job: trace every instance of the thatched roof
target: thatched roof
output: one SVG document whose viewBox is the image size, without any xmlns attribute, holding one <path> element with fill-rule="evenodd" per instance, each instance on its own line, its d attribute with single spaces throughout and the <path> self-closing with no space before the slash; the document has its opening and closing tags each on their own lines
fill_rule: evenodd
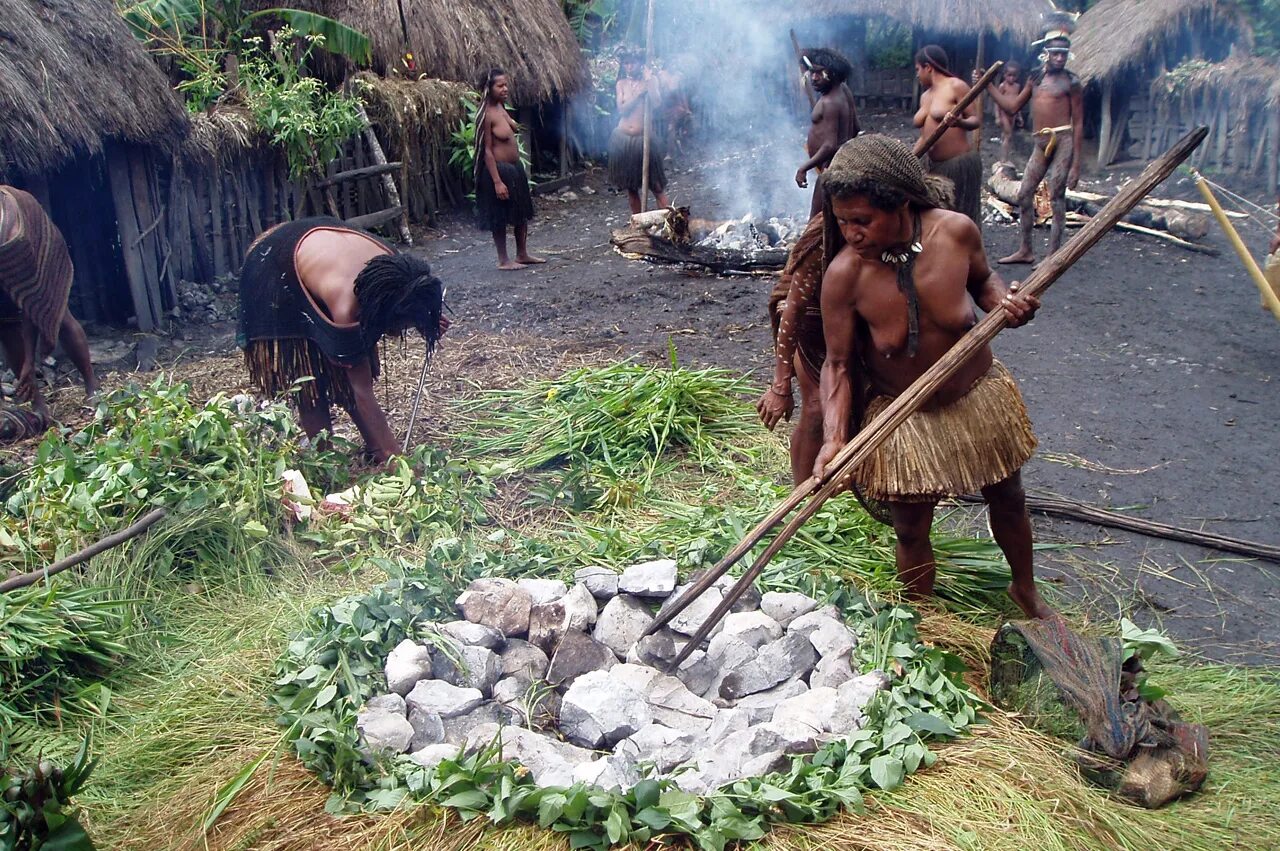
<svg viewBox="0 0 1280 851">
<path fill-rule="evenodd" d="M 97 153 L 108 138 L 169 146 L 186 132 L 186 115 L 162 73 L 131 34 L 109 0 L 0 0 L 0 172 L 38 173 L 49 170 L 80 153 Z"/>
<path fill-rule="evenodd" d="M 1100 0 L 1080 18 L 1073 42 L 1075 58 L 1071 66 L 1085 81 L 1111 78 L 1131 69 L 1150 67 L 1153 63 L 1167 61 L 1173 66 L 1191 53 L 1190 33 L 1195 31 L 1206 48 L 1217 42 L 1224 57 L 1230 42 L 1250 38 L 1249 27 L 1239 7 L 1229 0 Z"/>
<path fill-rule="evenodd" d="M 984 32 L 1021 38 L 1030 42 L 1042 33 L 1042 14 L 1052 11 L 1052 4 L 1046 0 L 806 0 L 797 4 L 797 13 L 812 17 L 847 15 L 891 18 L 931 34 L 976 35 Z"/>
<path fill-rule="evenodd" d="M 1189 62 L 1159 76 L 1151 83 L 1151 92 L 1156 98 L 1197 100 L 1229 94 L 1231 103 L 1248 108 L 1260 108 L 1273 109 L 1280 105 L 1280 63 L 1273 59 L 1240 55 L 1234 55 L 1220 63 Z"/>
<path fill-rule="evenodd" d="M 585 83 L 584 64 L 579 46 L 558 0 L 339 0 L 303 0 L 290 5 L 323 13 L 364 32 L 372 41 L 375 68 L 380 74 L 400 67 L 400 61 L 406 50 L 415 53 L 418 72 L 431 77 L 470 83 L 474 88 L 489 67 L 502 67 L 511 75 L 514 99 L 524 104 L 549 100 L 554 93 L 572 94 Z"/>
</svg>

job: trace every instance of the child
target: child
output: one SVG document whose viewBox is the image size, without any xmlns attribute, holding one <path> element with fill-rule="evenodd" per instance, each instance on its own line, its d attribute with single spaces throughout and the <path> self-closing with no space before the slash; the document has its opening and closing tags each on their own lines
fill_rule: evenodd
<svg viewBox="0 0 1280 851">
<path fill-rule="evenodd" d="M 998 122 L 1002 132 L 1001 161 L 1011 162 L 1013 136 L 1016 130 L 1023 128 L 1024 123 L 1021 111 L 1012 113 L 1005 110 L 996 100 L 996 113 Z M 1001 79 L 996 88 L 1001 94 L 1011 98 L 1017 95 L 1022 89 L 1022 81 L 1021 77 L 1023 69 L 1020 63 L 1015 60 L 1011 60 L 1004 65 Z"/>
</svg>

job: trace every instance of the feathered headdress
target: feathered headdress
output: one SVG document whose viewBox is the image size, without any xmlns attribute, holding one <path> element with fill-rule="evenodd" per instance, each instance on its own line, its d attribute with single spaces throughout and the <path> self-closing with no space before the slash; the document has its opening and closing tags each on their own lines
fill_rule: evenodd
<svg viewBox="0 0 1280 851">
<path fill-rule="evenodd" d="M 1040 46 L 1052 40 L 1063 39 L 1070 43 L 1071 37 L 1075 30 L 1079 13 L 1056 10 L 1043 14 L 1042 18 L 1044 29 L 1044 33 L 1040 39 L 1034 42 L 1032 46 Z"/>
</svg>

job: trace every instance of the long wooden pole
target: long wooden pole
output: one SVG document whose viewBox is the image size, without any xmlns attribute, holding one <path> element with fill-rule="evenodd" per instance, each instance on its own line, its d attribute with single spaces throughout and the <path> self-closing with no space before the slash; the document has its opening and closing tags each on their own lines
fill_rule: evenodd
<svg viewBox="0 0 1280 851">
<path fill-rule="evenodd" d="M 846 488 L 853 469 L 868 458 L 909 416 L 925 404 L 938 388 L 1007 326 L 1007 312 L 998 308 L 989 313 L 883 411 L 845 445 L 828 466 L 821 478 L 814 476 L 805 481 L 723 559 L 651 624 L 646 634 L 651 634 L 674 617 L 756 545 L 768 531 L 808 497 L 812 498 L 768 546 L 707 619 L 671 667 L 676 668 L 705 637 L 784 544 L 825 501 Z M 1209 130 L 1202 126 L 1192 131 L 1123 188 L 1069 242 L 1043 262 L 1020 284 L 1020 292 L 1038 297 L 1095 244 L 1148 193 L 1167 178 L 1203 141 Z"/>
<path fill-rule="evenodd" d="M 1193 171 L 1194 179 L 1199 190 L 1211 209 L 1251 278 L 1260 291 L 1265 307 L 1280 321 L 1280 299 L 1272 289 L 1264 274 L 1257 264 L 1215 196 L 1204 177 L 1197 171 Z"/>
<path fill-rule="evenodd" d="M 44 569 L 11 577 L 0 583 L 0 593 L 28 586 L 76 566 L 105 551 L 121 544 L 139 535 L 168 514 L 167 509 L 157 508 L 145 515 L 129 527 L 106 537 Z"/>
<path fill-rule="evenodd" d="M 998 61 L 992 65 L 948 114 L 943 119 L 929 136 L 919 140 L 913 148 L 913 153 L 917 156 L 923 156 L 954 124 L 957 119 L 963 115 L 968 106 L 974 102 L 996 77 L 1003 65 L 1003 61 Z"/>
<path fill-rule="evenodd" d="M 985 117 L 985 104 L 981 95 L 977 100 L 977 109 L 979 125 L 971 134 L 971 148 L 976 151 L 980 151 Z M 979 33 L 978 39 L 976 60 L 975 64 L 977 68 L 983 68 L 985 60 L 986 31 L 984 30 Z"/>
<path fill-rule="evenodd" d="M 653 112 L 648 79 L 644 77 L 642 164 L 642 184 L 640 190 L 640 211 L 647 212 L 648 202 L 650 171 L 650 158 Z M 645 74 L 652 73 L 652 65 L 654 56 L 653 45 L 654 11 L 654 0 L 648 0 L 646 18 Z"/>
<path fill-rule="evenodd" d="M 816 106 L 817 98 L 816 94 L 809 83 L 807 75 L 801 79 L 801 88 L 807 97 L 810 109 Z M 797 63 L 800 68 L 805 68 L 803 53 L 794 30 L 789 31 L 790 38 L 796 58 Z"/>
</svg>

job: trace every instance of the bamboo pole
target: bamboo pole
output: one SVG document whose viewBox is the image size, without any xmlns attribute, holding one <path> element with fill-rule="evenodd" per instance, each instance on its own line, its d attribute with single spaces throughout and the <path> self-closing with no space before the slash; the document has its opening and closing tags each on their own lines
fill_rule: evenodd
<svg viewBox="0 0 1280 851">
<path fill-rule="evenodd" d="M 649 88 L 649 80 L 644 78 L 642 165 L 642 184 L 640 188 L 640 211 L 645 212 L 648 208 L 648 202 L 650 171 L 650 159 L 653 112 Z M 645 73 L 651 73 L 653 56 L 654 0 L 647 1 L 646 21 Z"/>
<path fill-rule="evenodd" d="M 1003 309 L 991 311 L 883 411 L 846 444 L 827 467 L 822 477 L 810 477 L 697 583 L 665 610 L 647 629 L 646 636 L 667 623 L 724 574 L 795 506 L 812 497 L 766 548 L 705 621 L 669 668 L 673 670 L 695 649 L 795 532 L 831 497 L 846 489 L 854 468 L 866 460 L 894 430 L 931 398 L 935 391 L 1007 326 L 1008 316 Z M 1201 126 L 1185 136 L 1134 180 L 1125 185 L 1107 205 L 1067 243 L 1035 269 L 1020 286 L 1020 292 L 1038 297 L 1105 235 L 1138 201 L 1168 177 L 1204 139 L 1209 131 Z"/>
<path fill-rule="evenodd" d="M 913 148 L 913 155 L 922 156 L 952 127 L 954 123 L 991 83 L 1004 65 L 1003 61 L 996 61 L 979 79 L 968 92 L 944 118 L 929 137 L 919 140 Z"/>
<path fill-rule="evenodd" d="M 1272 289 L 1262 271 L 1257 264 L 1202 175 L 1197 171 L 1192 171 L 1197 186 L 1205 200 L 1209 205 L 1232 246 L 1236 252 L 1249 275 L 1260 291 L 1265 307 L 1280 321 L 1280 299 Z"/>
</svg>

